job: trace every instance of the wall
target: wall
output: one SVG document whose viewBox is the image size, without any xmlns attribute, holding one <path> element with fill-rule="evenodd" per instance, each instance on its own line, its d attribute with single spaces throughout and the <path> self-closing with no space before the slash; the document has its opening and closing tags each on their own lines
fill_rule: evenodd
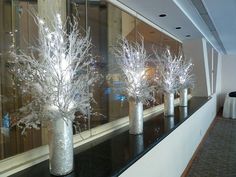
<svg viewBox="0 0 236 177">
<path fill-rule="evenodd" d="M 3 1 L 0 1 L 0 62 L 1 60 L 0 65 L 0 75 L 2 75 L 2 66 L 1 68 L 2 63 L 3 47 L 3 27 L 2 29 L 3 23 Z M 4 135 L 0 134 L 0 156 L 3 156 L 3 149 L 1 145 L 3 142 L 3 136 Z M 0 105 L 0 128 L 2 125 L 2 108 Z M 2 77 L 0 77 L 0 86 L 2 83 Z M 2 93 L 1 88 L 3 87 L 0 87 L 0 94 Z M 0 102 L 1 104 L 1 99 Z"/>
<path fill-rule="evenodd" d="M 186 167 L 214 118 L 222 103 L 220 95 L 221 95 L 221 86 L 224 90 L 224 84 L 221 84 L 221 80 L 227 82 L 236 83 L 236 79 L 233 81 L 228 81 L 230 77 L 230 72 L 232 75 L 232 71 L 228 71 L 228 68 L 233 69 L 234 63 L 229 59 L 231 67 L 225 65 L 225 63 L 222 64 L 222 58 L 211 46 L 207 47 L 207 42 L 203 39 L 193 39 L 195 40 L 183 41 L 183 49 L 186 57 L 192 58 L 194 65 L 194 73 L 196 76 L 196 86 L 193 91 L 193 95 L 198 96 L 211 96 L 213 98 L 210 100 L 187 120 L 173 131 L 172 133 L 129 168 L 119 176 L 124 177 L 134 176 L 139 177 L 145 176 L 152 177 L 177 177 L 181 176 Z M 225 71 L 229 74 L 224 74 Z M 210 63 L 210 70 L 209 67 L 209 61 Z M 212 92 L 216 92 L 213 95 Z"/>
<path fill-rule="evenodd" d="M 170 134 L 157 145 L 146 154 L 134 164 L 120 175 L 122 177 L 129 177 L 133 176 L 138 177 L 142 177 L 146 176 L 151 177 L 180 177 L 203 137 L 214 118 L 216 114 L 216 95 L 214 94 L 212 98 L 186 121 L 178 127 Z"/>
<path fill-rule="evenodd" d="M 226 94 L 227 93 L 234 91 L 236 91 L 236 59 L 236 55 L 223 55 L 222 58 L 222 71 L 221 88 L 222 86 L 221 95 L 221 102 L 223 102 Z"/>
<path fill-rule="evenodd" d="M 183 49 L 186 59 L 191 58 L 194 65 L 194 70 L 193 70 L 195 77 L 195 86 L 192 92 L 193 97 L 194 96 L 210 96 L 215 93 L 216 93 L 217 101 L 217 111 L 223 104 L 223 97 L 221 92 L 221 88 L 223 84 L 221 84 L 221 79 L 222 61 L 222 57 L 205 39 L 197 38 L 195 39 L 194 39 L 183 41 Z"/>
<path fill-rule="evenodd" d="M 216 87 L 217 103 L 217 110 L 221 109 L 219 108 L 222 107 L 223 103 L 223 100 L 221 99 L 222 85 L 221 83 L 222 79 L 222 55 L 218 54 L 217 65 L 216 76 L 215 83 Z"/>
<path fill-rule="evenodd" d="M 183 48 L 184 54 L 187 59 L 192 59 L 193 65 L 194 63 L 193 71 L 195 78 L 195 86 L 193 90 L 192 91 L 192 95 L 195 96 L 210 96 L 211 94 L 210 75 L 208 62 L 207 43 L 205 39 L 201 38 L 196 38 L 198 39 L 194 39 L 183 41 Z"/>
</svg>

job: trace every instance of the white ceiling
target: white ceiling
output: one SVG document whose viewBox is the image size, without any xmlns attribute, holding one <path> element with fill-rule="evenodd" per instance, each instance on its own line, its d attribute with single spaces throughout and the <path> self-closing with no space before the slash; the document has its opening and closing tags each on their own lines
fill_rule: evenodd
<svg viewBox="0 0 236 177">
<path fill-rule="evenodd" d="M 117 0 L 137 12 L 151 21 L 171 34 L 175 36 L 182 41 L 191 38 L 195 38 L 204 36 L 211 44 L 217 50 L 222 53 L 232 54 L 236 54 L 236 0 L 202 0 L 202 4 L 205 6 L 205 9 L 211 20 L 212 24 L 207 23 L 208 19 L 204 18 L 207 14 L 202 14 L 201 10 L 197 9 L 195 5 L 189 0 L 124 0 Z M 162 18 L 158 15 L 165 13 L 167 16 Z M 179 26 L 183 27 L 178 30 L 174 28 Z M 201 0 L 191 0 L 196 2 L 200 2 Z M 186 35 L 191 35 L 191 37 L 186 37 Z"/>
<path fill-rule="evenodd" d="M 186 35 L 191 35 L 190 39 L 191 38 L 193 38 L 201 36 L 201 34 L 194 26 L 191 22 L 184 14 L 176 5 L 172 0 L 117 0 L 137 12 L 157 25 L 176 37 L 182 41 L 189 38 L 190 37 L 186 37 Z M 160 18 L 159 15 L 164 13 L 168 16 Z M 175 28 L 179 26 L 183 28 L 178 30 Z"/>
<path fill-rule="evenodd" d="M 236 0 L 202 0 L 203 3 L 217 31 L 225 49 L 227 54 L 236 54 Z"/>
</svg>

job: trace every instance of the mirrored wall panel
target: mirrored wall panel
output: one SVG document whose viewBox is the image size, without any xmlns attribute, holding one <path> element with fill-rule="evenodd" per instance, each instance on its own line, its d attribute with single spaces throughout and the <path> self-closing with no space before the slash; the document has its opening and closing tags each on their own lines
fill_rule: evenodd
<svg viewBox="0 0 236 177">
<path fill-rule="evenodd" d="M 182 44 L 159 31 L 126 12 L 111 4 L 105 1 L 93 0 L 63 0 L 61 7 L 53 8 L 44 4 L 48 1 L 50 4 L 51 0 L 0 0 L 0 85 L 1 83 L 0 92 L 0 125 L 1 129 L 0 138 L 0 160 L 29 150 L 44 145 L 48 144 L 48 133 L 47 122 L 41 125 L 40 129 L 29 129 L 23 135 L 21 130 L 16 124 L 18 119 L 17 114 L 19 108 L 28 103 L 31 99 L 31 93 L 23 94 L 19 88 L 20 87 L 9 72 L 11 57 L 9 53 L 11 47 L 17 47 L 26 51 L 37 43 L 39 37 L 38 32 L 38 28 L 31 13 L 32 9 L 36 11 L 43 9 L 41 13 L 52 12 L 56 9 L 61 11 L 71 17 L 73 16 L 79 20 L 79 26 L 82 33 L 89 29 L 90 31 L 93 46 L 91 52 L 95 57 L 95 67 L 97 72 L 102 76 L 92 89 L 94 97 L 94 101 L 92 105 L 93 113 L 87 118 L 81 117 L 79 112 L 75 112 L 75 119 L 73 124 L 74 134 L 81 134 L 86 131 L 90 132 L 90 136 L 93 136 L 91 129 L 119 119 L 128 115 L 128 102 L 127 97 L 123 92 L 119 91 L 123 84 L 123 79 L 121 76 L 121 72 L 116 64 L 113 50 L 116 45 L 117 40 L 121 37 L 125 37 L 130 41 L 135 41 L 139 40 L 140 35 L 144 37 L 145 47 L 151 57 L 153 57 L 152 52 L 153 46 L 157 46 L 158 48 L 169 47 L 173 53 L 178 54 Z M 160 93 L 153 93 L 156 98 L 156 102 L 151 102 L 143 108 L 147 109 L 163 103 L 163 95 Z M 153 74 L 152 65 L 150 65 L 149 72 L 151 78 Z"/>
</svg>

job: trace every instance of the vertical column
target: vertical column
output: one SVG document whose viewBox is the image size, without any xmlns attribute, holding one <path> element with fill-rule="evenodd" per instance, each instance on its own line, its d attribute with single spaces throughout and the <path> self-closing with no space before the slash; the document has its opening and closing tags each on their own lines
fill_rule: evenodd
<svg viewBox="0 0 236 177">
<path fill-rule="evenodd" d="M 1 54 L 0 68 L 1 88 L 1 97 L 3 100 L 1 99 L 1 110 L 2 114 L 0 115 L 2 119 L 2 117 L 4 113 L 10 113 L 14 112 L 16 104 L 17 104 L 17 96 L 13 87 L 12 78 L 10 74 L 8 74 L 6 66 L 8 60 L 9 62 L 10 58 L 9 52 L 10 48 L 10 47 L 13 43 L 13 38 L 14 40 L 16 36 L 15 29 L 16 29 L 15 6 L 16 1 L 9 3 L 8 1 L 4 0 L 5 1 L 1 1 L 1 10 L 0 8 L 1 18 L 0 31 L 1 41 L 0 39 L 2 51 L 1 49 L 2 56 Z M 1 134 L 1 153 L 2 157 L 10 155 L 12 149 L 16 150 L 17 147 L 15 145 L 13 141 L 10 141 L 10 138 Z M 9 134 L 11 138 L 16 140 L 16 135 L 14 131 L 13 133 Z M 8 99 L 7 101 L 6 103 L 6 99 Z M 0 125 L 2 122 L 1 120 Z"/>
<path fill-rule="evenodd" d="M 52 16 L 56 14 L 54 13 L 58 13 L 61 15 L 62 21 L 64 21 L 66 20 L 67 10 L 67 1 L 65 0 L 38 0 L 38 13 L 42 19 L 43 17 L 45 21 L 50 20 L 48 21 L 53 20 Z M 48 132 L 47 128 L 43 127 L 42 128 L 42 144 L 47 144 L 48 142 Z"/>
<path fill-rule="evenodd" d="M 213 91 L 213 49 L 211 45 L 207 42 L 207 52 L 208 56 L 207 54 L 208 58 L 209 73 L 210 84 L 210 86 L 211 96 L 214 92 Z"/>
<path fill-rule="evenodd" d="M 134 17 L 130 15 L 125 12 L 122 12 L 122 36 L 130 38 L 130 37 L 134 39 L 131 40 L 135 40 L 134 38 L 136 37 L 135 24 L 135 19 Z M 131 33 L 131 37 L 130 35 Z"/>
<path fill-rule="evenodd" d="M 3 51 L 3 1 L 0 1 L 0 67 L 2 67 L 2 63 Z M 1 127 L 2 117 L 2 100 L 0 96 L 0 125 Z M 1 92 L 2 84 L 2 74 L 0 70 L 0 95 L 2 95 L 2 90 Z M 1 135 L 0 137 L 0 143 L 1 141 Z"/>
<path fill-rule="evenodd" d="M 212 71 L 213 77 L 213 93 L 216 93 L 216 86 L 217 82 L 218 68 L 218 61 L 219 63 L 218 58 L 218 52 L 217 51 L 213 49 L 213 68 L 212 66 L 213 72 Z"/>
<path fill-rule="evenodd" d="M 211 95 L 210 86 L 209 70 L 208 61 L 207 48 L 206 44 L 206 40 L 202 38 L 198 39 L 195 39 L 183 41 L 183 49 L 184 53 L 187 58 L 191 58 L 194 65 L 194 67 L 193 71 L 195 75 L 195 85 L 196 85 L 193 90 L 192 93 L 193 96 L 209 96 Z"/>
<path fill-rule="evenodd" d="M 3 53 L 3 1 L 0 1 L 0 68 L 2 68 L 2 63 L 3 57 L 2 59 Z M 3 146 L 3 139 L 1 131 L 0 133 L 0 160 L 3 156 L 3 149 L 2 144 Z M 2 100 L 0 96 L 0 128 L 2 125 Z M 2 95 L 2 89 L 1 91 L 2 85 L 2 69 L 0 69 L 0 95 Z"/>
<path fill-rule="evenodd" d="M 217 54 L 217 66 L 216 79 L 216 83 L 215 81 L 216 86 L 217 102 L 217 107 L 219 111 L 219 108 L 223 106 L 223 104 L 224 96 L 225 96 L 222 92 L 222 55 L 218 53 Z"/>
<path fill-rule="evenodd" d="M 110 4 L 108 4 L 108 57 L 109 59 L 108 64 L 113 66 L 115 65 L 115 61 L 112 49 L 115 44 L 116 44 L 117 38 L 117 37 L 121 36 L 122 28 L 121 10 Z M 111 68 L 108 70 L 112 72 Z"/>
<path fill-rule="evenodd" d="M 111 84 L 117 83 L 121 80 L 120 79 L 117 66 L 115 61 L 115 57 L 113 53 L 113 48 L 116 43 L 118 37 L 121 36 L 122 31 L 122 27 L 121 10 L 110 4 L 108 4 L 108 63 L 108 74 L 113 78 L 111 79 L 113 83 L 109 83 L 108 85 L 109 87 L 113 86 Z M 108 103 L 109 121 L 111 121 L 116 120 L 119 116 L 120 112 L 118 103 L 112 98 L 114 98 L 113 91 L 110 95 L 109 93 L 109 105 Z"/>
</svg>

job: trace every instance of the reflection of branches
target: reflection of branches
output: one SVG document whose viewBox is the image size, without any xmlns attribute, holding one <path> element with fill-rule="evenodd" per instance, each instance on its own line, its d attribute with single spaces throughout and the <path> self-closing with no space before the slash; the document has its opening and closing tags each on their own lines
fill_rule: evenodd
<svg viewBox="0 0 236 177">
<path fill-rule="evenodd" d="M 75 119 L 73 123 L 75 131 L 76 134 L 89 129 L 88 124 L 88 117 L 85 116 L 78 112 L 76 112 L 75 115 Z M 106 116 L 104 116 L 104 115 L 97 112 L 92 112 L 90 116 L 92 116 L 95 120 L 97 116 L 98 118 L 99 116 L 99 122 L 103 122 L 101 121 L 105 120 Z M 81 134 L 80 136 L 82 137 Z"/>
<path fill-rule="evenodd" d="M 125 89 L 127 94 L 129 98 L 135 99 L 136 101 L 140 101 L 145 103 L 149 103 L 147 101 L 151 99 L 152 100 L 154 99 L 151 93 L 153 90 L 147 75 L 147 70 L 149 58 L 144 47 L 144 43 L 143 38 L 140 37 L 140 43 L 138 42 L 134 42 L 132 43 L 128 41 L 124 38 L 118 41 L 118 47 L 115 47 L 114 49 L 116 57 L 116 61 L 119 67 L 122 71 L 124 75 L 124 79 Z"/>
<path fill-rule="evenodd" d="M 9 101 L 9 98 L 5 97 L 7 96 L 1 95 L 0 96 L 0 101 L 1 103 L 5 103 Z"/>
<path fill-rule="evenodd" d="M 25 128 L 38 127 L 42 119 L 49 119 L 51 120 L 60 118 L 73 120 L 75 111 L 78 111 L 85 115 L 91 110 L 90 102 L 93 94 L 88 92 L 88 86 L 91 86 L 97 80 L 97 76 L 94 70 L 94 60 L 89 52 L 91 48 L 91 41 L 89 31 L 83 37 L 78 29 L 78 23 L 74 18 L 71 20 L 67 20 L 67 23 L 63 24 L 60 15 L 56 14 L 51 22 L 47 23 L 39 17 L 36 17 L 36 21 L 39 28 L 39 45 L 35 47 L 30 47 L 30 53 L 28 54 L 20 50 L 13 50 L 12 53 L 13 58 L 11 70 L 17 80 L 21 85 L 22 93 L 31 93 L 32 101 L 19 110 L 21 118 L 17 125 L 24 124 Z M 70 32 L 68 35 L 66 32 L 66 24 L 68 24 Z"/>
</svg>

